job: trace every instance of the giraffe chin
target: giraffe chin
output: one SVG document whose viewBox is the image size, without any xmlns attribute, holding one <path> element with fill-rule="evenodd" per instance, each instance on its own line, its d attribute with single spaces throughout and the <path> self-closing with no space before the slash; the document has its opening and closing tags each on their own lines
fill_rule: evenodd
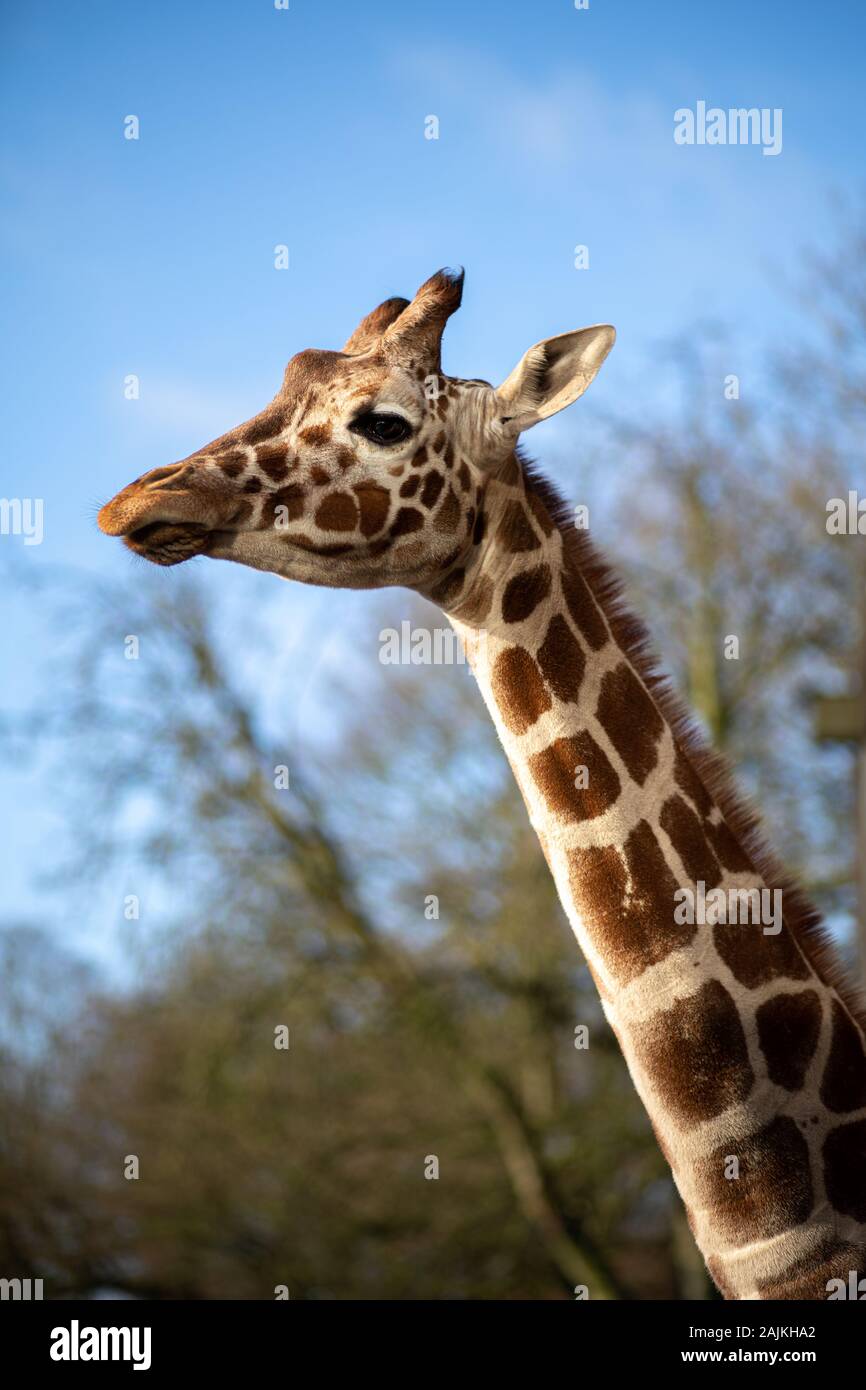
<svg viewBox="0 0 866 1390">
<path fill-rule="evenodd" d="M 180 523 L 154 522 L 138 528 L 124 536 L 124 543 L 130 550 L 151 562 L 166 567 L 180 564 L 196 555 L 206 552 L 214 534 L 208 528 L 195 523 Z"/>
</svg>

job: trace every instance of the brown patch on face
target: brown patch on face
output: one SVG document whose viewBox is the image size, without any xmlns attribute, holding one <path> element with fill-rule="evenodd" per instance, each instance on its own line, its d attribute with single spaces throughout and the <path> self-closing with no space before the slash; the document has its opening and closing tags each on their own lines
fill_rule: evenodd
<svg viewBox="0 0 866 1390">
<path fill-rule="evenodd" d="M 463 491 L 468 491 L 471 484 L 470 474 L 465 461 L 461 461 L 457 476 L 461 487 Z M 451 449 L 450 443 L 445 455 L 445 462 L 449 467 L 453 462 L 453 452 L 449 458 L 449 452 Z"/>
<path fill-rule="evenodd" d="M 305 494 L 304 489 L 298 484 L 290 484 L 270 494 L 265 501 L 265 509 L 262 520 L 263 525 L 276 525 L 284 520 L 282 510 L 278 519 L 277 514 L 277 508 L 285 509 L 285 516 L 289 521 L 298 519 L 303 514 Z"/>
<path fill-rule="evenodd" d="M 576 735 L 558 739 L 548 747 L 530 757 L 529 769 L 550 811 L 571 823 L 592 819 L 606 812 L 616 800 L 620 791 L 620 781 L 607 757 L 588 731 L 584 730 Z M 585 787 L 577 787 L 575 780 L 579 768 L 586 768 Z"/>
<path fill-rule="evenodd" d="M 256 463 L 263 473 L 273 482 L 280 482 L 288 475 L 289 467 L 285 448 L 276 447 L 260 446 L 256 454 Z"/>
<path fill-rule="evenodd" d="M 585 669 L 584 653 L 564 618 L 556 614 L 550 622 L 546 636 L 537 654 L 540 667 L 548 684 L 559 700 L 576 702 Z"/>
<path fill-rule="evenodd" d="M 473 545 L 476 546 L 480 544 L 484 538 L 486 530 L 486 518 L 484 512 L 479 512 L 476 518 L 473 529 L 472 540 Z"/>
<path fill-rule="evenodd" d="M 777 978 L 787 978 L 797 980 L 809 979 L 811 971 L 797 947 L 785 922 L 777 935 L 766 935 L 761 924 L 752 923 L 753 912 L 750 908 L 748 922 L 718 923 L 713 929 L 716 949 L 738 981 L 748 988 L 755 988 Z"/>
<path fill-rule="evenodd" d="M 390 493 L 385 489 L 373 483 L 358 484 L 354 490 L 360 509 L 360 529 L 363 537 L 371 537 L 383 527 L 387 519 L 390 505 Z"/>
<path fill-rule="evenodd" d="M 241 489 L 243 493 L 253 495 L 262 491 L 263 487 L 261 480 L 254 476 L 247 479 L 243 484 Z"/>
<path fill-rule="evenodd" d="M 785 993 L 766 1000 L 757 1010 L 756 1016 L 759 1044 L 766 1060 L 769 1079 L 793 1093 L 801 1088 L 819 1037 L 821 1018 L 821 1001 L 814 989 L 797 993 Z"/>
<path fill-rule="evenodd" d="M 521 735 L 536 722 L 541 715 L 551 708 L 552 703 L 546 689 L 537 664 L 523 647 L 515 646 L 500 652 L 494 663 L 491 675 L 492 691 L 506 727 L 514 734 Z"/>
<path fill-rule="evenodd" d="M 669 837 L 689 878 L 695 881 L 703 880 L 708 889 L 715 887 L 721 882 L 721 871 L 697 817 L 680 795 L 674 795 L 665 802 L 659 820 L 660 825 Z"/>
<path fill-rule="evenodd" d="M 421 504 L 428 508 L 432 508 L 437 501 L 444 485 L 444 476 L 436 471 L 431 471 L 425 477 L 420 498 Z"/>
<path fill-rule="evenodd" d="M 407 478 L 401 485 L 399 492 L 399 497 L 405 499 L 412 498 L 418 490 L 420 483 L 420 476 L 416 474 Z"/>
<path fill-rule="evenodd" d="M 632 779 L 642 786 L 658 760 L 657 744 L 664 727 L 662 718 L 649 695 L 631 668 L 624 662 L 608 673 L 602 679 L 597 711 L 597 717 L 623 761 Z"/>
<path fill-rule="evenodd" d="M 694 925 L 674 921 L 674 895 L 677 885 L 666 863 L 653 831 L 646 821 L 640 821 L 629 835 L 624 848 L 625 862 L 613 847 L 571 851 L 569 858 L 571 887 L 579 906 L 586 917 L 588 930 L 603 952 L 608 965 L 620 983 L 625 984 L 691 941 L 697 930 Z"/>
<path fill-rule="evenodd" d="M 714 1227 L 732 1243 L 742 1244 L 768 1239 L 801 1224 L 808 1218 L 814 1204 L 808 1145 L 793 1119 L 781 1115 L 746 1139 L 727 1141 L 697 1162 L 694 1172 L 700 1204 L 711 1212 Z M 738 1177 L 726 1177 L 730 1156 L 738 1159 Z"/>
<path fill-rule="evenodd" d="M 563 573 L 561 580 L 563 594 L 570 613 L 576 625 L 592 650 L 600 650 L 607 642 L 607 631 L 604 620 L 583 577 L 574 570 Z"/>
<path fill-rule="evenodd" d="M 634 1044 L 638 1059 L 653 1081 L 663 1102 L 681 1123 L 696 1123 L 713 1118 L 748 1097 L 754 1083 L 743 1027 L 734 1001 L 726 989 L 715 979 L 705 985 L 689 998 L 678 1001 L 673 1007 L 634 1027 Z"/>
<path fill-rule="evenodd" d="M 343 531 L 354 530 L 358 522 L 359 512 L 354 498 L 351 494 L 343 492 L 332 492 L 325 497 L 315 513 L 315 522 L 322 530 Z"/>
<path fill-rule="evenodd" d="M 346 471 L 354 465 L 357 461 L 356 455 L 351 449 L 343 445 L 339 445 L 334 452 L 334 456 L 339 467 L 342 471 Z"/>
<path fill-rule="evenodd" d="M 418 530 L 424 525 L 424 515 L 417 508 L 409 507 L 401 507 L 389 529 L 389 535 L 394 539 Z"/>
<path fill-rule="evenodd" d="M 311 468 L 310 477 L 312 483 L 318 486 L 326 485 L 331 482 L 331 475 L 323 466 L 316 464 Z"/>
<path fill-rule="evenodd" d="M 823 1145 L 824 1173 L 827 1196 L 836 1210 L 861 1222 L 866 1222 L 866 1185 L 863 1180 L 863 1174 L 866 1169 L 866 1119 L 844 1124 L 830 1131 Z"/>
<path fill-rule="evenodd" d="M 413 456 L 410 467 L 421 468 L 428 460 L 428 454 L 426 445 L 421 445 Z"/>
<path fill-rule="evenodd" d="M 551 570 L 547 564 L 541 564 L 513 577 L 506 586 L 502 601 L 502 613 L 505 623 L 513 623 L 526 620 L 550 593 L 551 585 Z"/>
<path fill-rule="evenodd" d="M 235 452 L 218 459 L 219 468 L 230 478 L 235 479 L 243 472 L 246 465 L 246 456 L 237 452 Z"/>
<path fill-rule="evenodd" d="M 327 422 L 307 427 L 299 431 L 299 439 L 305 444 L 310 446 L 323 445 L 330 440 L 332 433 L 332 423 Z"/>
<path fill-rule="evenodd" d="M 821 1100 L 829 1110 L 838 1113 L 859 1109 L 866 1104 L 866 1051 L 863 1038 L 850 1016 L 835 998 L 832 1005 L 833 1019 L 831 1045 L 820 1089 Z"/>
<path fill-rule="evenodd" d="M 540 548 L 540 541 L 532 527 L 524 507 L 520 502 L 511 501 L 504 510 L 497 534 L 498 543 L 509 553 L 525 552 Z"/>
<path fill-rule="evenodd" d="M 460 521 L 461 513 L 459 502 L 453 489 L 449 487 L 444 500 L 435 518 L 434 524 L 436 531 L 452 531 L 456 529 Z"/>
<path fill-rule="evenodd" d="M 440 431 L 433 442 L 432 445 L 433 450 L 438 453 L 442 451 L 446 442 L 446 436 L 444 431 Z"/>
</svg>

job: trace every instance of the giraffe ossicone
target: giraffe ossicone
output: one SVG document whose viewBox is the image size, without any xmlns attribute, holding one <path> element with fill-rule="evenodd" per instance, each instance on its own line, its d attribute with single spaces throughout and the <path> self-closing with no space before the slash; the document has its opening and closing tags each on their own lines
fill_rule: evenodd
<svg viewBox="0 0 866 1390">
<path fill-rule="evenodd" d="M 823 1299 L 866 1269 L 866 1044 L 862 1017 L 809 907 L 767 850 L 714 755 L 705 749 L 646 654 L 643 628 L 622 608 L 617 583 L 553 491 L 517 451 L 519 433 L 575 401 L 595 378 L 614 342 L 614 330 L 603 324 L 559 335 L 532 346 L 500 388 L 441 372 L 442 330 L 462 298 L 462 275 L 440 270 L 413 297 L 388 299 L 363 320 L 340 352 L 303 351 L 289 361 L 279 393 L 260 414 L 177 464 L 153 470 L 123 489 L 99 514 L 100 527 L 155 563 L 172 566 L 200 553 L 331 588 L 406 585 L 440 605 L 460 635 L 615 1034 L 674 1176 L 708 1267 L 726 1298 Z M 677 912 L 684 891 L 783 904 L 777 931 L 735 913 Z"/>
</svg>

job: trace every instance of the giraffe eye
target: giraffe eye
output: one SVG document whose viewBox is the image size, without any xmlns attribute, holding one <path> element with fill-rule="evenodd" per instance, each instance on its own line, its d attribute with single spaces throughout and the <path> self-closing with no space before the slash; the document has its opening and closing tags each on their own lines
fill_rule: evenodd
<svg viewBox="0 0 866 1390">
<path fill-rule="evenodd" d="M 404 417 L 398 414 L 369 411 L 355 419 L 350 426 L 351 430 L 374 443 L 385 446 L 400 443 L 412 434 L 412 427 Z"/>
</svg>

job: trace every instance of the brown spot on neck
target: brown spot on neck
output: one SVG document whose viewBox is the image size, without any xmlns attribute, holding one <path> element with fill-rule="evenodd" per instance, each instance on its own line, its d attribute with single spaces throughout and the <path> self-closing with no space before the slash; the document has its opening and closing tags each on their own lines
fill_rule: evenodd
<svg viewBox="0 0 866 1390">
<path fill-rule="evenodd" d="M 833 1027 L 830 1051 L 820 1088 L 821 1099 L 829 1110 L 839 1113 L 858 1109 L 866 1105 L 866 1056 L 863 1039 L 847 1012 L 838 1001 L 833 1000 Z"/>
<path fill-rule="evenodd" d="M 861 1222 L 866 1222 L 866 1186 L 863 1182 L 863 1174 L 866 1169 L 866 1119 L 840 1125 L 831 1131 L 824 1142 L 823 1151 L 827 1195 L 836 1210 Z"/>
<path fill-rule="evenodd" d="M 624 859 L 614 846 L 571 851 L 569 858 L 570 888 L 590 937 L 601 952 L 611 973 L 624 985 L 641 975 L 646 969 L 665 959 L 672 951 L 687 946 L 698 930 L 693 924 L 675 922 L 674 914 L 676 883 L 650 825 L 642 819 L 629 834 L 624 847 Z"/>
<path fill-rule="evenodd" d="M 550 565 L 543 563 L 512 577 L 506 585 L 502 600 L 502 619 L 509 624 L 525 621 L 549 594 L 551 589 L 551 574 Z"/>
<path fill-rule="evenodd" d="M 552 691 L 560 701 L 576 703 L 586 665 L 584 654 L 565 619 L 556 613 L 550 621 L 545 639 L 538 651 L 538 661 L 545 678 Z"/>
<path fill-rule="evenodd" d="M 814 1201 L 808 1146 L 793 1119 L 781 1115 L 756 1132 L 741 1140 L 729 1139 L 699 1161 L 693 1175 L 700 1205 L 706 1210 L 715 1232 L 735 1245 L 769 1239 L 803 1223 L 809 1217 Z M 730 1176 L 730 1158 L 738 1160 L 737 1177 Z"/>
<path fill-rule="evenodd" d="M 555 740 L 551 745 L 530 757 L 528 761 L 529 769 L 551 813 L 570 824 L 595 818 L 607 811 L 615 802 L 621 790 L 620 780 L 606 755 L 586 729 L 575 735 Z"/>
<path fill-rule="evenodd" d="M 664 728 L 663 720 L 649 695 L 629 665 L 623 661 L 612 671 L 608 671 L 602 679 L 597 711 L 597 717 L 620 756 L 632 779 L 641 787 L 656 765 L 658 757 L 658 743 Z"/>
<path fill-rule="evenodd" d="M 719 981 L 710 981 L 689 998 L 678 1001 L 672 1008 L 660 1011 L 647 1021 L 633 1026 L 633 1041 L 638 1060 L 651 1078 L 662 1102 L 680 1123 L 694 1124 L 713 1118 L 748 1097 L 754 1083 L 743 1026 L 734 1000 Z"/>
<path fill-rule="evenodd" d="M 500 652 L 494 663 L 491 675 L 491 686 L 493 695 L 507 728 L 514 734 L 521 735 L 535 723 L 541 715 L 551 708 L 551 702 L 537 664 L 526 650 L 515 645 Z"/>
<path fill-rule="evenodd" d="M 821 1001 L 816 991 L 808 989 L 799 992 L 778 994 L 765 1001 L 757 1010 L 756 1017 L 759 1043 L 767 1064 L 767 1072 L 771 1081 L 794 1093 L 801 1088 L 818 1042 L 821 1020 Z"/>
<path fill-rule="evenodd" d="M 507 553 L 521 553 L 539 549 L 541 543 L 528 517 L 526 508 L 522 502 L 512 501 L 505 506 L 499 525 L 496 538 L 498 543 Z"/>
</svg>

